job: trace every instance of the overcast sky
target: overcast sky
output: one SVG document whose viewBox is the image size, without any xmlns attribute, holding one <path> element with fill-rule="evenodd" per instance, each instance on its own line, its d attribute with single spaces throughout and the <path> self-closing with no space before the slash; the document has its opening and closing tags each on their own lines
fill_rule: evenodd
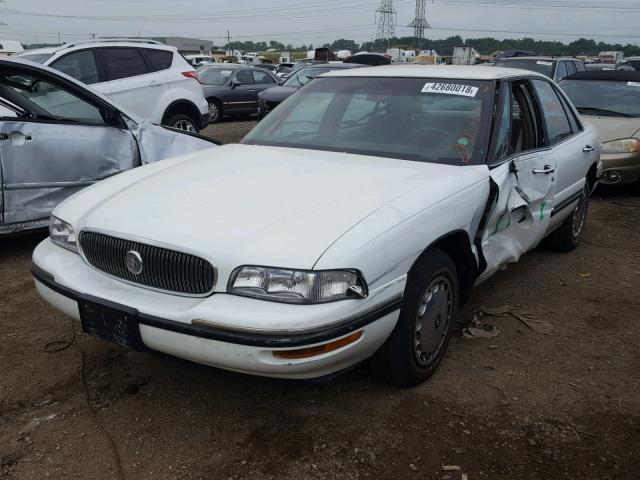
<svg viewBox="0 0 640 480">
<path fill-rule="evenodd" d="M 63 41 L 75 41 L 87 38 L 93 33 L 97 36 L 186 36 L 212 40 L 221 46 L 229 29 L 233 40 L 275 40 L 296 45 L 312 43 L 316 46 L 341 37 L 362 42 L 376 37 L 376 10 L 380 0 L 81 0 L 0 0 L 0 20 L 7 24 L 0 26 L 0 38 L 20 40 L 27 43 L 57 41 L 59 31 Z M 425 37 L 435 39 L 458 34 L 465 38 L 473 37 L 520 38 L 525 36 L 541 39 L 554 39 L 568 42 L 582 36 L 612 43 L 640 43 L 640 0 L 427 0 L 427 20 L 432 28 L 426 31 Z M 411 35 L 413 30 L 405 26 L 414 18 L 415 0 L 394 0 L 397 36 Z"/>
</svg>

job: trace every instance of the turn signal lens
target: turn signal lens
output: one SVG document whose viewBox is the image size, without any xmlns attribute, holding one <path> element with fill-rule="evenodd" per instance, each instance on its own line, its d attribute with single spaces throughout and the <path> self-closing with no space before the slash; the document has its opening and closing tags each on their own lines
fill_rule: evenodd
<svg viewBox="0 0 640 480">
<path fill-rule="evenodd" d="M 293 350 L 285 350 L 273 351 L 273 357 L 281 359 L 300 359 L 313 357 L 334 351 L 351 344 L 362 338 L 363 331 L 358 331 L 335 341 L 312 347 Z"/>
</svg>

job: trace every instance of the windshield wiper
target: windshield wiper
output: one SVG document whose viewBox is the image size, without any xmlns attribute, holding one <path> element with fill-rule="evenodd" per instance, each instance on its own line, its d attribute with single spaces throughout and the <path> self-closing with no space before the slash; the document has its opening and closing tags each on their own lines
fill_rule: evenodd
<svg viewBox="0 0 640 480">
<path fill-rule="evenodd" d="M 612 110 L 604 109 L 593 107 L 576 107 L 579 112 L 601 114 L 599 115 L 609 116 L 632 117 L 632 115 Z"/>
</svg>

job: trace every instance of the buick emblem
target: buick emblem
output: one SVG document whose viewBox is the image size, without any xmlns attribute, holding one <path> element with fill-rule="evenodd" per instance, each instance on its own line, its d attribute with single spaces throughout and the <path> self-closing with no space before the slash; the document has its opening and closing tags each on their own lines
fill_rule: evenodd
<svg viewBox="0 0 640 480">
<path fill-rule="evenodd" d="M 125 265 L 129 272 L 135 275 L 139 275 L 143 269 L 143 262 L 141 256 L 136 250 L 131 250 L 126 253 L 125 258 Z"/>
</svg>

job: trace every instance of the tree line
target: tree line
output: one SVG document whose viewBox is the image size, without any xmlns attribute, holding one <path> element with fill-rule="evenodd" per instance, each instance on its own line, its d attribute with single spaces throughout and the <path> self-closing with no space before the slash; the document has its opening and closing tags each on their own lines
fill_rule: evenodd
<svg viewBox="0 0 640 480">
<path fill-rule="evenodd" d="M 495 51 L 524 50 L 538 54 L 578 56 L 582 55 L 594 56 L 603 51 L 623 51 L 626 56 L 640 55 L 640 47 L 632 44 L 611 44 L 583 38 L 567 43 L 558 41 L 536 40 L 532 38 L 512 39 L 499 40 L 491 37 L 463 39 L 459 36 L 452 36 L 444 39 L 417 39 L 413 37 L 395 37 L 388 40 L 377 40 L 360 43 L 347 39 L 340 39 L 319 46 L 330 48 L 335 51 L 340 50 L 349 50 L 354 53 L 360 51 L 385 51 L 388 46 L 406 49 L 420 49 L 435 50 L 440 56 L 451 56 L 455 46 L 469 46 L 475 48 L 479 53 L 488 55 Z M 245 52 L 262 52 L 272 49 L 279 51 L 304 52 L 315 49 L 313 44 L 295 46 L 272 40 L 268 42 L 236 41 L 231 43 L 231 48 Z M 52 44 L 24 45 L 25 49 L 45 47 Z M 227 45 L 213 46 L 213 50 L 226 50 Z"/>
</svg>

